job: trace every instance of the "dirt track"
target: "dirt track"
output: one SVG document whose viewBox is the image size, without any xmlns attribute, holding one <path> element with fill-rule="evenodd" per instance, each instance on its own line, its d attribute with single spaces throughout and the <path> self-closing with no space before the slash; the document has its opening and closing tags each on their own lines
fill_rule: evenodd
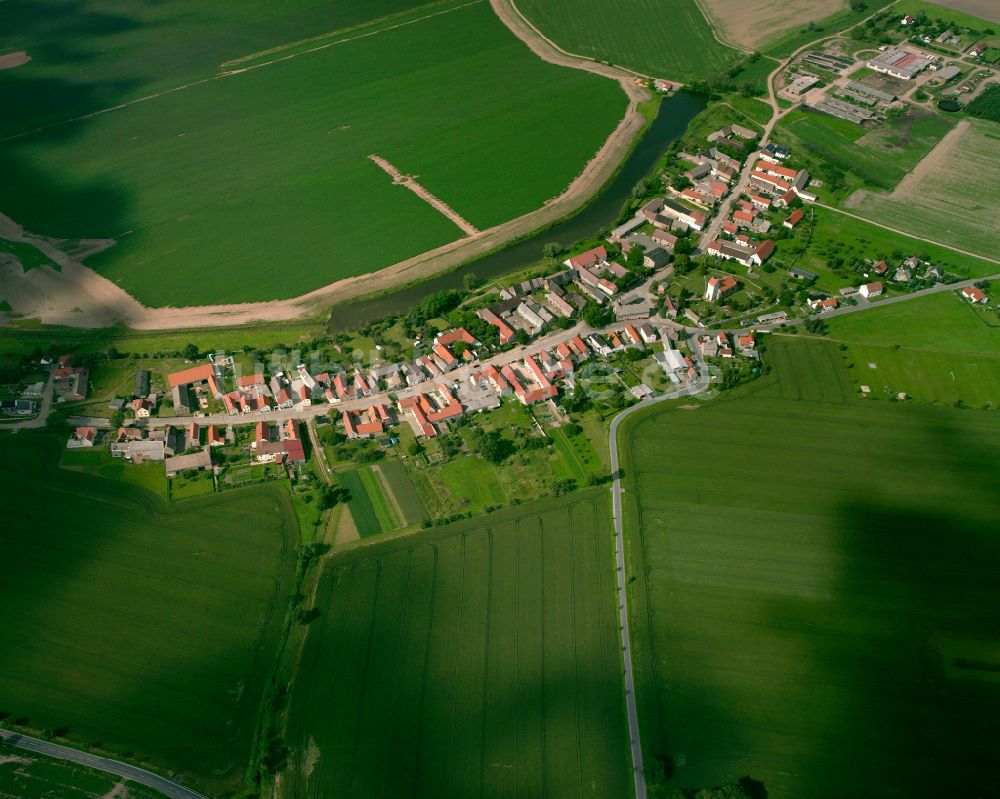
<svg viewBox="0 0 1000 799">
<path fill-rule="evenodd" d="M 6 300 L 19 316 L 74 327 L 105 327 L 119 322 L 135 329 L 170 329 L 230 325 L 256 321 L 283 321 L 317 314 L 327 305 L 432 276 L 572 213 L 593 196 L 617 169 L 645 122 L 636 105 L 649 97 L 647 91 L 634 83 L 634 76 L 622 70 L 565 53 L 543 37 L 518 13 L 510 0 L 490 0 L 493 9 L 510 30 L 543 60 L 562 66 L 580 69 L 618 80 L 630 101 L 623 119 L 595 155 L 563 193 L 535 211 L 367 275 L 343 279 L 294 299 L 253 303 L 150 309 L 64 251 L 65 243 L 41 238 L 21 229 L 14 221 L 0 214 L 0 237 L 34 244 L 61 267 L 61 273 L 42 266 L 20 275 L 16 266 L 0 267 L 0 300 Z M 107 247 L 110 242 L 91 242 L 94 246 Z"/>
</svg>

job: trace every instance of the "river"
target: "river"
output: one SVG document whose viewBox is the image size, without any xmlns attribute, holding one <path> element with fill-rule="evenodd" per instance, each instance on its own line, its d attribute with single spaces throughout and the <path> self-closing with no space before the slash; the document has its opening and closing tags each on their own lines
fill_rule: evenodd
<svg viewBox="0 0 1000 799">
<path fill-rule="evenodd" d="M 701 96 L 682 91 L 661 103 L 657 117 L 627 159 L 621 170 L 592 202 L 579 212 L 554 226 L 503 249 L 467 263 L 456 269 L 391 293 L 334 307 L 329 328 L 334 332 L 358 328 L 376 319 L 407 313 L 430 295 L 445 290 L 463 288 L 464 274 L 471 272 L 481 279 L 491 279 L 524 268 L 542 258 L 542 247 L 549 242 L 556 241 L 566 245 L 591 236 L 598 230 L 614 222 L 638 182 L 648 176 L 669 145 L 683 134 L 691 120 L 706 107 L 707 100 Z"/>
</svg>

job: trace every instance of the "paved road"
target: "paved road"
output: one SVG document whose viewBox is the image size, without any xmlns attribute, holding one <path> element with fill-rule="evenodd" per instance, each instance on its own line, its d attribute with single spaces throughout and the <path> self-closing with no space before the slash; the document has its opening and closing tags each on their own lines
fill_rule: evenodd
<svg viewBox="0 0 1000 799">
<path fill-rule="evenodd" d="M 636 799 L 646 799 L 647 795 L 639 724 L 636 703 L 628 606 L 622 518 L 622 492 L 617 443 L 617 433 L 620 425 L 629 415 L 656 403 L 705 391 L 709 384 L 708 372 L 692 340 L 691 349 L 698 363 L 700 377 L 694 384 L 662 396 L 647 399 L 623 411 L 612 419 L 610 428 L 609 439 L 613 480 L 612 490 L 617 586 L 624 671 L 625 693 L 635 792 Z"/>
<path fill-rule="evenodd" d="M 169 799 L 206 799 L 203 795 L 146 770 L 125 763 L 5 730 L 0 730 L 0 741 L 7 745 L 77 764 L 122 777 L 156 790 Z"/>
</svg>

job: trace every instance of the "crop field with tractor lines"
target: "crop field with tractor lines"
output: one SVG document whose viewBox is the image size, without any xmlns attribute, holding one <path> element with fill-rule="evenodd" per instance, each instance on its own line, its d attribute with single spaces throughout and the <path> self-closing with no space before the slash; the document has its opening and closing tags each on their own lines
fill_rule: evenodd
<svg viewBox="0 0 1000 799">
<path fill-rule="evenodd" d="M 0 630 L 0 707 L 9 722 L 33 730 L 56 730 L 75 745 L 85 744 L 162 770 L 178 772 L 201 790 L 220 794 L 242 784 L 265 681 L 273 665 L 295 559 L 296 521 L 286 492 L 257 488 L 168 507 L 147 491 L 116 481 L 56 468 L 61 443 L 42 435 L 0 439 L 0 491 L 7 507 L 17 506 L 0 527 L 0 577 L 5 621 Z"/>
<path fill-rule="evenodd" d="M 440 797 L 509 796 L 624 798 L 631 795 L 614 604 L 612 543 L 606 494 L 593 491 L 516 509 L 336 555 L 321 576 L 317 602 L 323 614 L 310 629 L 289 713 L 290 770 L 286 777 L 289 796 Z"/>
<path fill-rule="evenodd" d="M 673 759 L 675 787 L 716 784 L 748 774 L 764 782 L 771 799 L 798 797 L 988 795 L 1000 781 L 993 743 L 1000 731 L 994 708 L 1000 699 L 1000 639 L 999 543 L 995 522 L 1000 506 L 1000 483 L 992 466 L 1000 456 L 1000 419 L 992 412 L 857 400 L 835 347 L 829 341 L 775 339 L 767 350 L 772 372 L 737 393 L 693 409 L 654 408 L 637 416 L 624 430 L 627 526 L 636 580 L 637 689 L 646 751 Z M 697 458 L 669 455 L 696 452 Z"/>
</svg>

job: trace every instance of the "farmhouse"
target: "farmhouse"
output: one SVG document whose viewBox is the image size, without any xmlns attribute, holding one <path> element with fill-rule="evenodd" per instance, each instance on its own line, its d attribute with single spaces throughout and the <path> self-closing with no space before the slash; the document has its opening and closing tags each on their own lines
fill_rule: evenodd
<svg viewBox="0 0 1000 799">
<path fill-rule="evenodd" d="M 212 464 L 210 450 L 204 449 L 195 453 L 176 456 L 166 458 L 164 464 L 167 478 L 172 478 L 182 471 L 199 470 L 211 468 Z"/>
<path fill-rule="evenodd" d="M 880 282 L 873 282 L 871 283 L 865 284 L 860 287 L 859 292 L 866 299 L 880 296 L 883 292 L 883 284 Z"/>
<path fill-rule="evenodd" d="M 564 261 L 565 265 L 573 269 L 584 268 L 589 268 L 607 261 L 607 252 L 604 246 L 599 246 Z"/>
<path fill-rule="evenodd" d="M 134 376 L 133 398 L 143 398 L 148 397 L 150 390 L 150 380 L 151 376 L 149 370 L 138 370 Z"/>
<path fill-rule="evenodd" d="M 67 442 L 67 448 L 71 449 L 84 447 L 88 448 L 94 446 L 96 440 L 97 430 L 93 427 L 77 427 L 72 435 Z"/>
<path fill-rule="evenodd" d="M 684 223 L 694 229 L 700 231 L 707 220 L 707 215 L 702 211 L 687 208 L 686 206 L 672 200 L 664 200 L 662 207 L 662 215 L 676 219 Z"/>
<path fill-rule="evenodd" d="M 50 371 L 54 396 L 66 401 L 79 401 L 84 399 L 87 393 L 89 372 L 85 367 L 61 366 Z M 64 359 L 59 359 L 61 365 Z"/>
<path fill-rule="evenodd" d="M 961 293 L 963 297 L 975 304 L 982 303 L 986 303 L 988 299 L 986 294 L 980 289 L 974 286 L 970 286 L 962 289 Z"/>
<path fill-rule="evenodd" d="M 783 221 L 783 226 L 789 229 L 793 229 L 804 217 L 804 212 L 800 209 L 796 209 Z"/>
</svg>

